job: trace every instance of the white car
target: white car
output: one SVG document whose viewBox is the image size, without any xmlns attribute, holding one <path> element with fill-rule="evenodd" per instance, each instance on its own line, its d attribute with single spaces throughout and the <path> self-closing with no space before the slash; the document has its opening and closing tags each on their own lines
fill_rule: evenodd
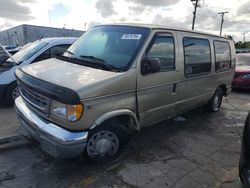
<svg viewBox="0 0 250 188">
<path fill-rule="evenodd" d="M 66 37 L 62 37 L 58 38 L 44 38 L 28 44 L 24 46 L 21 50 L 12 56 L 3 63 L 0 64 L 0 104 L 6 104 L 10 105 L 14 104 L 14 100 L 19 94 L 16 81 L 15 74 L 15 70 L 20 67 L 33 63 L 58 56 L 64 53 L 68 48 L 78 38 Z"/>
</svg>

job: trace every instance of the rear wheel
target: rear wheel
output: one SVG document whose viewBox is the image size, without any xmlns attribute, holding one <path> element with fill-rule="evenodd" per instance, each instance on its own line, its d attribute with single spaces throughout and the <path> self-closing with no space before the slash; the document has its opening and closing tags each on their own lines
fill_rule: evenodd
<svg viewBox="0 0 250 188">
<path fill-rule="evenodd" d="M 87 143 L 86 149 L 86 153 L 89 158 L 95 161 L 102 162 L 109 160 L 111 160 L 116 158 L 121 148 L 125 145 L 129 138 L 129 133 L 128 131 L 122 124 L 119 120 L 110 120 L 112 121 L 108 121 L 101 125 L 91 132 Z"/>
<path fill-rule="evenodd" d="M 207 103 L 206 107 L 208 111 L 212 112 L 216 112 L 219 111 L 219 110 L 221 106 L 222 101 L 224 94 L 223 90 L 221 88 L 217 88 L 211 100 Z"/>
<path fill-rule="evenodd" d="M 6 92 L 5 98 L 6 98 L 7 105 L 13 105 L 16 98 L 20 95 L 19 93 L 19 89 L 17 85 L 17 83 L 12 83 L 8 88 Z"/>
</svg>

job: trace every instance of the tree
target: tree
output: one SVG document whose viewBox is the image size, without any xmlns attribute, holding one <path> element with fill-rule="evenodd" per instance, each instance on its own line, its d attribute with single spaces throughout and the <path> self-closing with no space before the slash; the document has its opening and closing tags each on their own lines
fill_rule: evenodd
<svg viewBox="0 0 250 188">
<path fill-rule="evenodd" d="M 244 43 L 240 41 L 238 42 L 236 42 L 235 45 L 236 48 L 250 48 L 250 42 L 244 42 Z"/>
</svg>

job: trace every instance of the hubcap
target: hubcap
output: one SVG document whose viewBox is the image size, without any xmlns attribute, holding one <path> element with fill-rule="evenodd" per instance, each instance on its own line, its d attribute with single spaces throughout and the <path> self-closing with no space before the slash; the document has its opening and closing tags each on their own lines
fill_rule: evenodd
<svg viewBox="0 0 250 188">
<path fill-rule="evenodd" d="M 12 93 L 12 97 L 14 100 L 18 97 L 20 96 L 19 90 L 18 86 L 14 88 Z"/>
<path fill-rule="evenodd" d="M 219 101 L 219 97 L 217 95 L 214 100 L 214 105 L 217 106 L 218 106 Z"/>
<path fill-rule="evenodd" d="M 107 153 L 112 146 L 110 140 L 106 139 L 101 139 L 97 141 L 95 147 L 96 150 L 100 153 Z"/>
<path fill-rule="evenodd" d="M 90 157 L 98 158 L 106 156 L 111 156 L 115 154 L 118 151 L 119 147 L 119 141 L 117 137 L 113 132 L 109 131 L 102 131 L 95 133 L 89 140 L 87 146 L 87 152 Z"/>
</svg>

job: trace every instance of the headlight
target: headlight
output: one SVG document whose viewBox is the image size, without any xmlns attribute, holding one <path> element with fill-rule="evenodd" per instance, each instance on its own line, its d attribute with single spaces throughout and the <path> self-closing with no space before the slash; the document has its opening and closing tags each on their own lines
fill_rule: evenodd
<svg viewBox="0 0 250 188">
<path fill-rule="evenodd" d="M 63 104 L 59 102 L 55 101 L 52 101 L 50 111 L 50 113 L 54 115 L 64 119 L 72 122 L 77 121 L 80 119 L 83 113 L 84 109 L 82 104 L 73 105 L 69 105 Z"/>
</svg>

